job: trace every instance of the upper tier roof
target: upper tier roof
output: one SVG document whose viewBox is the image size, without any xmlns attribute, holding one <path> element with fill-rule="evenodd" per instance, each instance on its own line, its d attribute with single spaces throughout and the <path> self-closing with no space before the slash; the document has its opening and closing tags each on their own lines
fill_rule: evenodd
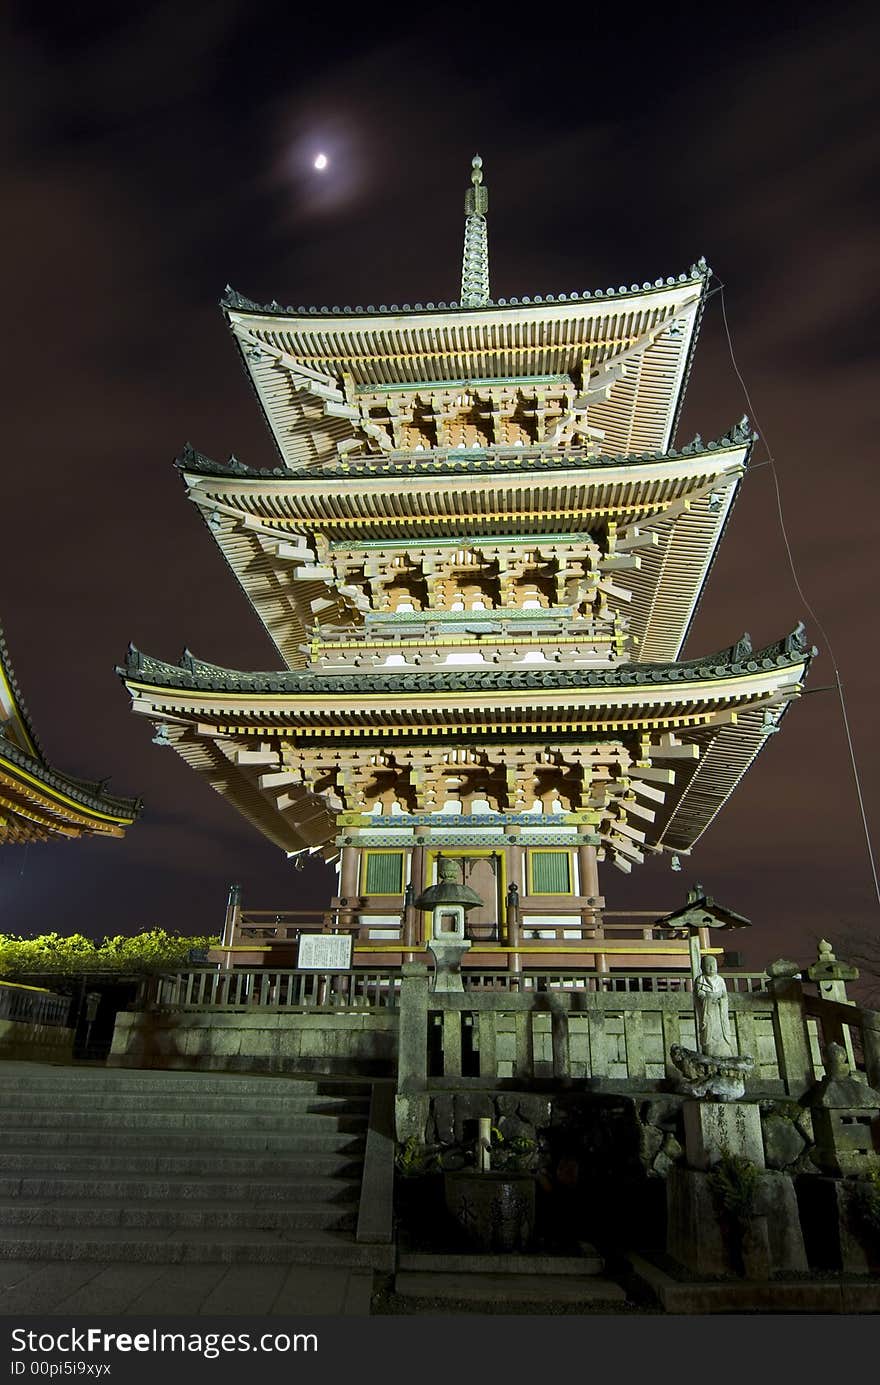
<svg viewBox="0 0 880 1385">
<path fill-rule="evenodd" d="M 595 450 L 610 455 L 668 449 L 674 433 L 711 271 L 701 258 L 687 273 L 614 289 L 492 299 L 488 288 L 487 195 L 477 157 L 467 198 L 461 301 L 374 306 L 284 307 L 276 301 L 262 306 L 228 287 L 221 303 L 286 467 L 333 467 L 343 455 L 384 453 L 396 448 L 442 446 L 449 406 L 462 404 L 458 391 L 475 393 L 474 410 L 496 445 L 512 440 L 557 443 L 557 436 L 588 435 Z M 400 433 L 411 434 L 412 411 L 431 420 L 425 437 L 401 444 Z"/>
</svg>

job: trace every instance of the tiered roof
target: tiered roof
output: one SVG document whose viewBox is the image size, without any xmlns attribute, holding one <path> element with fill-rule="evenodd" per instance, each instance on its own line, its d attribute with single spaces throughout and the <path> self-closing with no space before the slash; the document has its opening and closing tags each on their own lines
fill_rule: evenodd
<svg viewBox="0 0 880 1385">
<path fill-rule="evenodd" d="M 543 773 L 540 744 L 559 746 L 571 809 L 563 827 L 590 830 L 624 870 L 646 850 L 689 850 L 703 833 L 799 692 L 812 655 L 800 631 L 756 654 L 748 637 L 711 659 L 680 661 L 680 655 L 755 439 L 745 418 L 718 441 L 675 447 L 674 438 L 711 273 L 703 259 L 677 276 L 609 290 L 492 300 L 488 277 L 487 196 L 477 159 L 467 199 L 461 302 L 318 308 L 261 305 L 227 289 L 223 310 L 279 450 L 281 465 L 269 470 L 213 461 L 187 446 L 177 462 L 192 498 L 288 667 L 278 672 L 244 673 L 185 656 L 178 666 L 131 651 L 122 673 L 137 711 L 270 838 L 291 852 L 307 847 L 335 856 L 340 807 L 358 803 L 374 747 L 410 802 L 435 804 L 447 746 L 472 757 L 510 822 Z M 510 758 L 503 779 L 496 745 Z"/>
</svg>

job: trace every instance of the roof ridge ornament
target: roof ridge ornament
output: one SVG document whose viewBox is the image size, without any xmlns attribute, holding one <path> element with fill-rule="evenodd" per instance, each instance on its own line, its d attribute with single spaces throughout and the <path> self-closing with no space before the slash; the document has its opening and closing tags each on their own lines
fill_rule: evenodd
<svg viewBox="0 0 880 1385">
<path fill-rule="evenodd" d="M 461 289 L 461 303 L 463 307 L 484 307 L 490 302 L 487 224 L 488 190 L 483 184 L 482 159 L 476 154 L 472 160 L 471 185 L 465 196 L 465 229 Z"/>
</svg>

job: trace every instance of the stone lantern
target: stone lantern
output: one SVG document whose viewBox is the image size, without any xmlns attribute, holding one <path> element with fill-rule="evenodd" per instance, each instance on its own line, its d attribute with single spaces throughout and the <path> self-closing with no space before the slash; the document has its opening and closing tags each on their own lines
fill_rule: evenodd
<svg viewBox="0 0 880 1385">
<path fill-rule="evenodd" d="M 811 1111 L 815 1145 L 813 1160 L 824 1173 L 839 1176 L 865 1175 L 880 1168 L 880 1094 L 851 1072 L 844 1047 L 836 1043 L 829 1043 L 826 1052 L 826 1074 L 801 1101 Z"/>
<path fill-rule="evenodd" d="M 457 861 L 448 857 L 441 857 L 438 868 L 439 882 L 425 889 L 415 902 L 416 908 L 432 913 L 432 935 L 426 947 L 434 959 L 435 967 L 432 988 L 434 992 L 462 992 L 461 960 L 472 944 L 465 936 L 465 920 L 467 911 L 482 904 L 483 900 L 475 891 L 461 881 Z"/>
</svg>

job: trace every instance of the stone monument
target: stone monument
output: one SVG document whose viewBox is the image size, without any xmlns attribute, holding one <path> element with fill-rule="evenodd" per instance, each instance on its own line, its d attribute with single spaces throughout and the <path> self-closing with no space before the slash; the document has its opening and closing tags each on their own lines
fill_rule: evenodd
<svg viewBox="0 0 880 1385">
<path fill-rule="evenodd" d="M 721 1101 L 739 1100 L 745 1096 L 745 1078 L 755 1062 L 751 1055 L 739 1055 L 736 1051 L 730 1019 L 726 984 L 718 972 L 716 958 L 709 953 L 701 957 L 700 972 L 693 984 L 695 1023 L 698 1050 L 691 1050 L 675 1044 L 669 1053 L 674 1065 L 682 1075 L 680 1089 L 700 1099 L 711 1097 Z"/>
</svg>

